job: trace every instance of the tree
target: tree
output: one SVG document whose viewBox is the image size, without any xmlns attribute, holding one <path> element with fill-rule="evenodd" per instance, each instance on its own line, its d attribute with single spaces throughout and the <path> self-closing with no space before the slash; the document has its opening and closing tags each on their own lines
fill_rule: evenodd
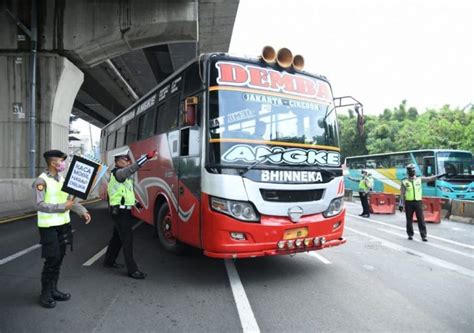
<svg viewBox="0 0 474 333">
<path fill-rule="evenodd" d="M 358 136 L 354 114 L 350 112 L 348 116 L 338 115 L 340 131 L 341 151 L 344 157 L 359 155 L 419 149 L 462 149 L 474 152 L 474 108 L 472 104 L 469 109 L 452 109 L 448 104 L 439 109 L 429 109 L 420 115 L 415 107 L 408 107 L 405 99 L 399 106 L 393 110 L 386 108 L 383 113 L 377 117 L 371 116 L 365 116 L 365 132 L 363 137 Z"/>
</svg>

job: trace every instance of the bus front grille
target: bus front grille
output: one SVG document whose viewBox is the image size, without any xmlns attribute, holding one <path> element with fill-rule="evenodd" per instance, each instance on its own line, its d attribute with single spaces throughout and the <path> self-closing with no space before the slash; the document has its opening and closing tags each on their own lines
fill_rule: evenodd
<svg viewBox="0 0 474 333">
<path fill-rule="evenodd" d="M 316 201 L 321 199 L 324 191 L 324 189 L 306 190 L 284 190 L 264 189 L 260 189 L 261 195 L 265 201 L 278 202 L 301 202 Z"/>
</svg>

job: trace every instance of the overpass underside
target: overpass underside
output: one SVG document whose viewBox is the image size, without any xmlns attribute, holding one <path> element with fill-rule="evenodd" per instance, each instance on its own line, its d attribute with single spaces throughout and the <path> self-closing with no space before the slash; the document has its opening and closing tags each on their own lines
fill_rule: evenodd
<svg viewBox="0 0 474 333">
<path fill-rule="evenodd" d="M 32 177 L 28 173 L 30 165 L 29 156 L 33 149 L 35 174 L 41 170 L 43 164 L 41 156 L 44 151 L 53 148 L 68 150 L 69 120 L 71 113 L 97 126 L 102 127 L 178 68 L 202 52 L 228 51 L 239 0 L 224 1 L 217 0 L 195 1 L 158 1 L 136 0 L 113 1 L 87 0 L 37 1 L 37 10 L 32 8 L 33 0 L 7 1 L 0 3 L 0 72 L 5 79 L 0 89 L 0 128 L 2 143 L 0 150 L 0 179 Z M 34 17 L 37 17 L 37 49 L 35 103 L 31 103 L 32 75 L 32 43 L 34 36 Z M 34 124 L 36 135 L 33 145 L 28 142 L 30 122 Z"/>
<path fill-rule="evenodd" d="M 39 173 L 43 166 L 42 153 L 52 148 L 68 151 L 69 120 L 71 113 L 97 126 L 102 127 L 178 68 L 202 52 L 227 51 L 238 6 L 239 0 L 173 1 L 125 0 L 121 1 L 79 0 L 55 0 L 37 1 L 37 10 L 33 9 L 34 0 L 1 1 L 0 14 L 0 73 L 4 78 L 4 84 L 0 85 L 0 129 L 2 144 L 0 148 L 0 179 L 30 178 Z M 35 16 L 37 20 L 37 54 L 35 100 L 32 104 L 32 51 L 34 38 Z M 33 143 L 27 141 L 30 135 L 29 124 L 33 124 L 36 134 Z"/>
</svg>

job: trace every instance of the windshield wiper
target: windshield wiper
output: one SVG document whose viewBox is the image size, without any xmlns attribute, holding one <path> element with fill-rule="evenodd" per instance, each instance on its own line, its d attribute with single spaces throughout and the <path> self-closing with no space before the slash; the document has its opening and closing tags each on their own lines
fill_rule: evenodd
<svg viewBox="0 0 474 333">
<path fill-rule="evenodd" d="M 333 111 L 337 109 L 336 108 L 334 105 L 330 110 L 329 107 L 327 109 L 325 113 L 324 120 L 326 120 Z"/>
</svg>

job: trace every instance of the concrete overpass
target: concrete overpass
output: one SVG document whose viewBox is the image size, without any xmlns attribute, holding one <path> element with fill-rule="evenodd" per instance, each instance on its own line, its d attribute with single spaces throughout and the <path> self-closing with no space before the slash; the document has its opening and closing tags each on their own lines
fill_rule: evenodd
<svg viewBox="0 0 474 333">
<path fill-rule="evenodd" d="M 2 0 L 0 10 L 0 73 L 4 80 L 0 88 L 0 128 L 2 144 L 0 148 L 0 179 L 31 177 L 42 169 L 42 152 L 51 148 L 67 149 L 70 112 L 100 127 L 112 119 L 137 99 L 179 67 L 202 52 L 227 51 L 229 45 L 239 0 L 160 1 L 134 0 L 109 1 L 91 0 L 35 0 Z M 34 78 L 31 74 L 32 51 L 34 47 L 35 24 L 37 29 L 36 93 L 30 94 Z M 35 144 L 28 144 L 29 123 L 36 134 Z M 34 165 L 28 161 L 34 154 Z M 36 105 L 36 112 L 31 110 L 31 105 Z M 33 5 L 37 2 L 36 11 Z"/>
</svg>

